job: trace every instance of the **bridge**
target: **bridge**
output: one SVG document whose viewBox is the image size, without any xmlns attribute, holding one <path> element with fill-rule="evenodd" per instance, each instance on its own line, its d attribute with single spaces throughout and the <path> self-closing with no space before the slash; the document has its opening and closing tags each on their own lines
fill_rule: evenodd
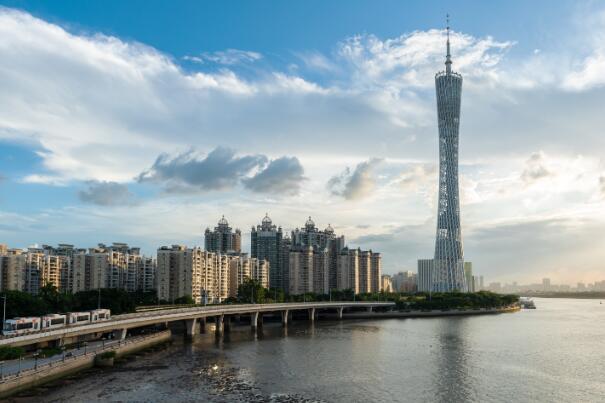
<svg viewBox="0 0 605 403">
<path fill-rule="evenodd" d="M 268 313 L 281 315 L 282 324 L 286 327 L 293 311 L 307 311 L 309 320 L 314 321 L 320 311 L 336 313 L 338 318 L 342 320 L 343 310 L 360 308 L 371 312 L 374 308 L 391 308 L 396 305 L 392 302 L 307 302 L 303 303 L 248 304 L 222 305 L 174 309 L 164 309 L 112 316 L 111 320 L 81 325 L 71 325 L 61 328 L 29 333 L 24 335 L 0 337 L 0 346 L 24 346 L 47 342 L 54 342 L 60 345 L 65 344 L 66 340 L 73 340 L 85 335 L 112 333 L 119 340 L 124 340 L 129 329 L 163 324 L 167 325 L 171 322 L 184 321 L 188 336 L 192 336 L 204 329 L 207 318 L 213 318 L 216 325 L 216 334 L 229 330 L 231 318 L 249 314 L 252 329 L 262 324 L 262 315 Z"/>
</svg>

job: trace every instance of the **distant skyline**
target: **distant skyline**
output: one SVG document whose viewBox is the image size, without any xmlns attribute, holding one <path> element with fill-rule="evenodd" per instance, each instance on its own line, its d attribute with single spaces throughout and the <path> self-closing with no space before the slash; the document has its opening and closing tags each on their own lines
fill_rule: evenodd
<svg viewBox="0 0 605 403">
<path fill-rule="evenodd" d="M 593 282 L 605 278 L 605 147 L 603 103 L 605 91 L 605 4 L 589 1 L 432 2 L 428 3 L 342 1 L 290 3 L 154 1 L 52 2 L 0 1 L 0 124 L 0 242 L 16 248 L 45 243 L 70 243 L 83 247 L 116 241 L 139 246 L 149 255 L 165 244 L 203 245 L 203 231 L 225 215 L 231 225 L 242 230 L 242 250 L 249 251 L 250 227 L 259 224 L 266 213 L 286 231 L 302 226 L 310 214 L 321 229 L 329 224 L 352 245 L 382 252 L 385 273 L 416 269 L 416 260 L 434 256 L 438 150 L 434 74 L 443 68 L 446 13 L 450 12 L 455 69 L 465 77 L 460 130 L 461 222 L 465 254 L 476 272 L 491 281 L 532 283 L 546 276 L 558 283 Z"/>
</svg>

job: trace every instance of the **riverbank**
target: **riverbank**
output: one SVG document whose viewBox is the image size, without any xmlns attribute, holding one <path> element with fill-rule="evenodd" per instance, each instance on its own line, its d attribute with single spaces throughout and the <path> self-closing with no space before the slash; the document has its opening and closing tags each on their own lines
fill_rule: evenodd
<svg viewBox="0 0 605 403">
<path fill-rule="evenodd" d="M 459 316 L 464 316 L 494 314 L 509 313 L 518 312 L 521 308 L 518 306 L 507 306 L 509 307 L 495 308 L 458 309 L 446 310 L 409 311 L 368 312 L 361 312 L 343 313 L 343 319 L 382 319 L 405 318 L 419 318 L 436 317 Z"/>
<path fill-rule="evenodd" d="M 89 354 L 72 357 L 66 357 L 65 361 L 54 362 L 31 369 L 23 371 L 18 374 L 7 376 L 0 380 L 0 398 L 4 398 L 19 392 L 72 374 L 95 366 L 95 362 L 97 355 L 109 352 L 114 352 L 117 358 L 125 356 L 161 343 L 163 343 L 171 340 L 171 330 L 167 330 L 159 332 L 131 338 L 125 340 L 117 345 L 112 345 Z"/>
</svg>

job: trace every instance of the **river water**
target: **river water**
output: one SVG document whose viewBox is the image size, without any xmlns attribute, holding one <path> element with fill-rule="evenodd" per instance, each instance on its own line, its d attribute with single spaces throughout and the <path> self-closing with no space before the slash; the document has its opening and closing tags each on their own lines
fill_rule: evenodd
<svg viewBox="0 0 605 403">
<path fill-rule="evenodd" d="M 216 342 L 212 334 L 198 336 L 191 344 L 176 336 L 173 344 L 158 351 L 144 354 L 108 370 L 96 371 L 42 391 L 24 399 L 39 401 L 128 401 L 299 402 L 315 401 L 338 402 L 605 402 L 605 305 L 596 300 L 552 299 L 535 299 L 538 309 L 506 314 L 449 318 L 366 320 L 331 322 L 320 321 L 311 326 L 305 321 L 291 323 L 285 332 L 279 324 L 265 324 L 262 335 L 254 335 L 248 327 L 235 328 L 226 340 Z"/>
</svg>

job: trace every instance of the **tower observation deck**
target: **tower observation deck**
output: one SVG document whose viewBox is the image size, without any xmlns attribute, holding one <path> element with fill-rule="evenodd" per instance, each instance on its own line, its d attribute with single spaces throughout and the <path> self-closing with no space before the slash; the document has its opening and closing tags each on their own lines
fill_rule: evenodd
<svg viewBox="0 0 605 403">
<path fill-rule="evenodd" d="M 439 190 L 436 237 L 432 286 L 433 291 L 443 292 L 460 291 L 468 291 L 464 274 L 463 263 L 463 251 L 460 218 L 458 166 L 459 132 L 462 81 L 462 76 L 452 71 L 451 67 L 452 63 L 450 51 L 449 24 L 448 19 L 447 36 L 446 70 L 436 74 L 435 78 L 438 120 L 439 142 Z"/>
</svg>

